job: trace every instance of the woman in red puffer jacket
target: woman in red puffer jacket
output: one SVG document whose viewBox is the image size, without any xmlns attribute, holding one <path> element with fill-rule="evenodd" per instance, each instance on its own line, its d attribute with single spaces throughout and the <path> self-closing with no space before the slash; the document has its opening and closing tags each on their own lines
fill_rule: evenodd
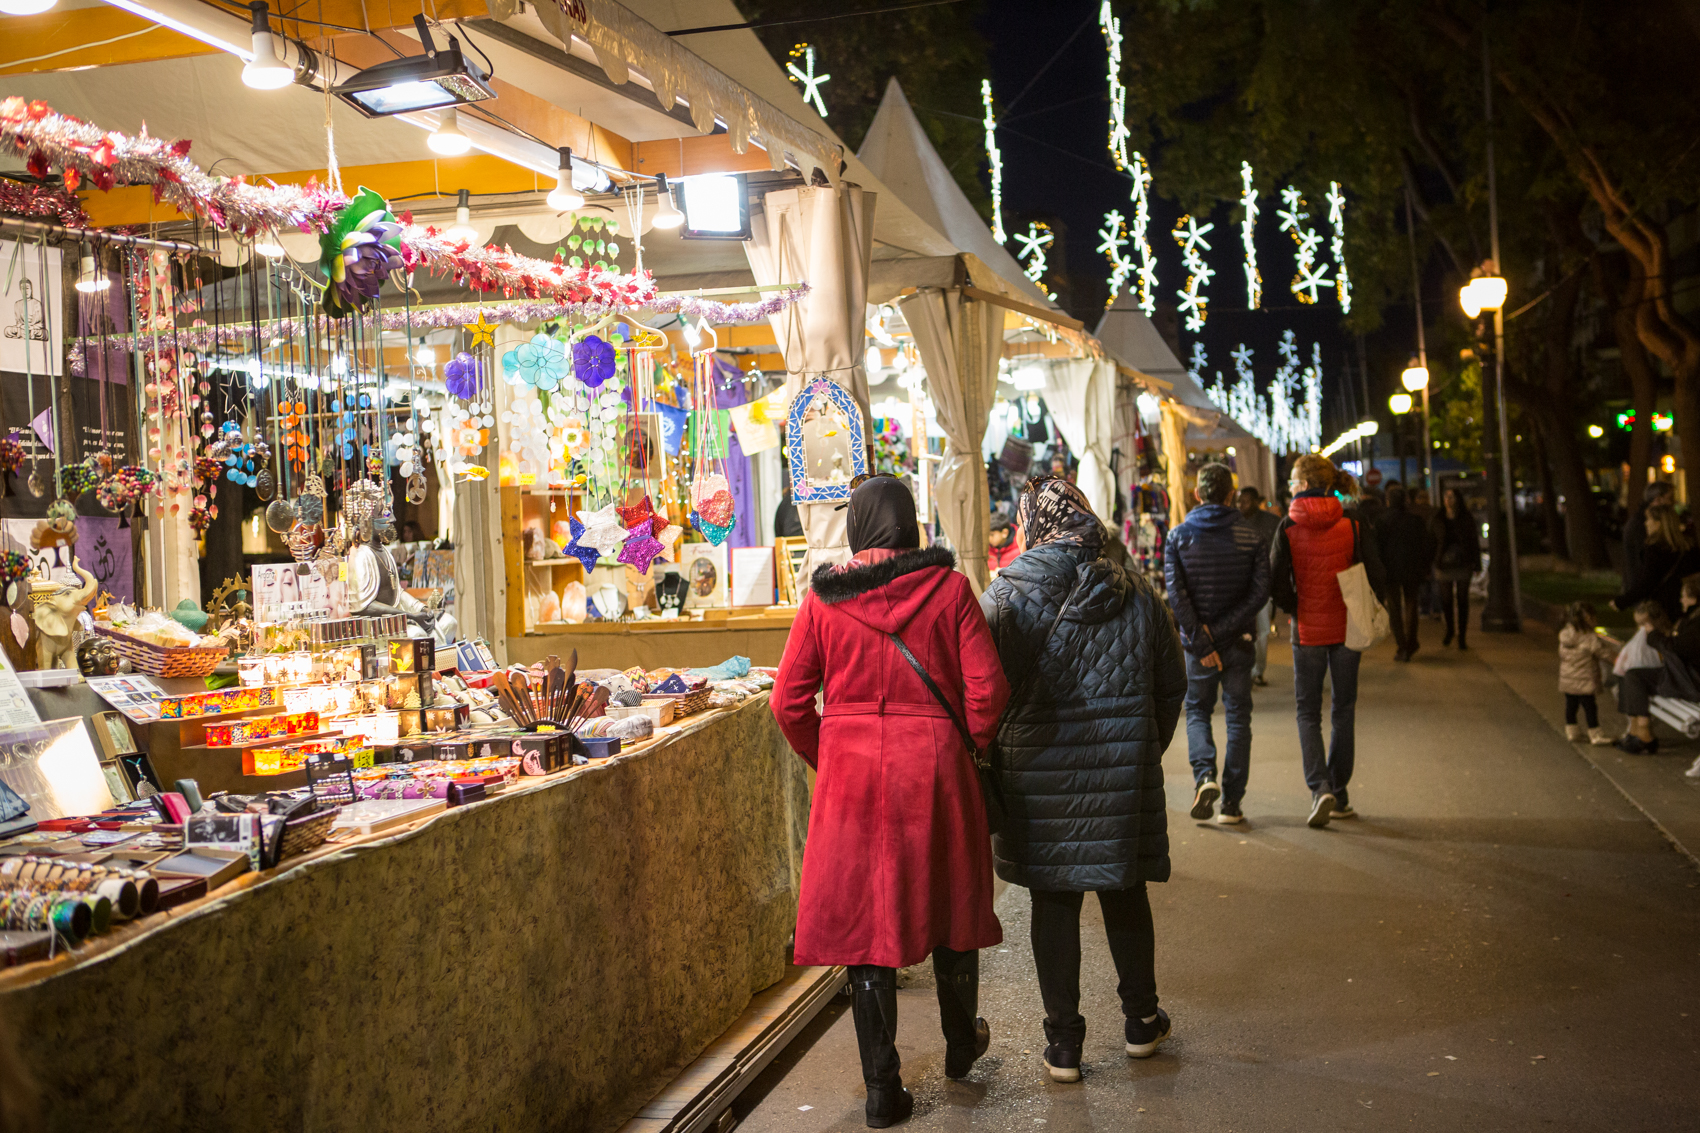
<svg viewBox="0 0 1700 1133">
<path fill-rule="evenodd" d="M 1360 653 L 1346 647 L 1347 614 L 1337 575 L 1361 559 L 1376 596 L 1383 594 L 1385 582 L 1374 533 L 1362 530 L 1357 519 L 1345 515 L 1340 496 L 1353 497 L 1357 489 L 1352 477 L 1318 454 L 1307 454 L 1296 460 L 1288 483 L 1294 494 L 1288 516 L 1277 529 L 1272 556 L 1272 590 L 1276 604 L 1296 618 L 1293 658 L 1298 731 L 1305 775 L 1313 797 L 1309 825 L 1325 827 L 1331 818 L 1356 816 L 1346 794 L 1354 762 L 1355 704 Z M 1332 678 L 1331 742 L 1324 748 L 1321 725 L 1322 690 L 1325 678 Z"/>
</svg>

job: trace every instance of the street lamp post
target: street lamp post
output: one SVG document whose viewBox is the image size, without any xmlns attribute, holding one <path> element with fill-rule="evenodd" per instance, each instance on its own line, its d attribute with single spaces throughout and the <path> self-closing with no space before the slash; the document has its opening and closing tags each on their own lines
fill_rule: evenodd
<svg viewBox="0 0 1700 1133">
<path fill-rule="evenodd" d="M 1409 491 L 1409 483 L 1406 478 L 1405 467 L 1404 430 L 1404 421 L 1412 409 L 1413 400 L 1410 394 L 1405 392 L 1397 392 L 1389 397 L 1389 407 L 1394 416 L 1395 444 L 1400 466 L 1400 481 Z"/>
<path fill-rule="evenodd" d="M 1401 376 L 1403 387 L 1413 393 L 1421 392 L 1422 418 L 1422 445 L 1419 466 L 1423 479 L 1423 489 L 1429 496 L 1432 504 L 1439 505 L 1439 500 L 1434 498 L 1432 478 L 1432 445 L 1430 428 L 1429 375 L 1426 363 L 1426 335 L 1422 311 L 1421 282 L 1415 244 L 1411 189 L 1407 184 L 1406 191 L 1407 226 L 1413 277 L 1413 291 L 1416 319 L 1417 353 Z"/>
</svg>

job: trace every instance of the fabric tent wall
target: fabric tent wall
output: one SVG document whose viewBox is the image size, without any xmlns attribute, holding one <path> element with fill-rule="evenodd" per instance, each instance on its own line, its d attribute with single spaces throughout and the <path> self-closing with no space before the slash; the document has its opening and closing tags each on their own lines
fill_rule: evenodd
<svg viewBox="0 0 1700 1133">
<path fill-rule="evenodd" d="M 934 479 L 934 499 L 943 533 L 957 553 L 958 566 L 979 594 L 990 581 L 987 563 L 989 505 L 981 446 L 995 396 L 1003 341 L 1003 310 L 986 303 L 963 300 L 960 292 L 927 289 L 904 300 L 901 307 L 920 354 L 939 425 L 946 435 L 945 455 Z"/>
<path fill-rule="evenodd" d="M 1187 453 L 1185 437 L 1188 421 L 1180 405 L 1166 399 L 1161 406 L 1161 436 L 1167 474 L 1167 484 L 1170 501 L 1170 526 L 1175 526 L 1183 521 L 1188 510 L 1189 485 L 1186 473 Z"/>
<path fill-rule="evenodd" d="M 867 378 L 863 368 L 865 310 L 876 196 L 847 183 L 834 188 L 804 187 L 767 193 L 761 215 L 752 217 L 752 235 L 743 248 L 758 285 L 809 283 L 808 295 L 769 319 L 788 370 L 787 387 L 792 397 L 818 375 L 848 388 L 862 411 L 866 436 L 872 431 Z M 810 550 L 804 564 L 805 579 L 819 564 L 844 562 L 849 556 L 843 512 L 834 504 L 801 504 L 797 506 Z"/>
<path fill-rule="evenodd" d="M 1053 363 L 1042 396 L 1067 443 L 1079 459 L 1078 485 L 1102 520 L 1111 521 L 1116 490 L 1109 459 L 1114 429 L 1115 363 L 1107 358 L 1068 359 Z"/>
</svg>

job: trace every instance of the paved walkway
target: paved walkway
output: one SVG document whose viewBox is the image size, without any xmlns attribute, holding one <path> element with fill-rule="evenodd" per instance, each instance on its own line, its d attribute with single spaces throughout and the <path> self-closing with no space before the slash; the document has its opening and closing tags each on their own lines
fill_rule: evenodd
<svg viewBox="0 0 1700 1133">
<path fill-rule="evenodd" d="M 1007 942 L 983 956 L 982 1010 L 993 1026 L 994 1046 L 965 1083 L 947 1081 L 928 967 L 907 971 L 898 1039 L 906 1081 L 918 1097 L 914 1131 L 1323 1130 L 1674 1130 L 1700 1126 L 1700 872 L 1581 750 L 1564 741 L 1552 639 L 1536 627 L 1519 637 L 1474 636 L 1470 653 L 1438 649 L 1439 631 L 1424 623 L 1431 642 L 1410 665 L 1394 665 L 1388 643 L 1366 656 L 1361 677 L 1358 767 L 1351 798 L 1363 817 L 1308 830 L 1286 648 L 1272 650 L 1269 688 L 1259 689 L 1248 824 L 1238 828 L 1192 823 L 1184 731 L 1167 754 L 1174 880 L 1152 888 L 1158 936 L 1158 987 L 1176 1030 L 1157 1058 L 1135 1063 L 1122 1054 L 1115 982 L 1094 901 L 1086 902 L 1084 985 L 1089 1032 L 1083 1085 L 1050 1084 L 1039 1059 L 1045 1045 L 1029 944 L 1027 891 L 1009 887 L 997 902 Z M 863 1129 L 860 1068 L 846 1000 L 837 999 L 735 1106 L 745 1133 Z M 1699 744 L 1614 773 L 1657 785 L 1666 829 L 1700 810 L 1700 792 L 1680 782 Z"/>
</svg>

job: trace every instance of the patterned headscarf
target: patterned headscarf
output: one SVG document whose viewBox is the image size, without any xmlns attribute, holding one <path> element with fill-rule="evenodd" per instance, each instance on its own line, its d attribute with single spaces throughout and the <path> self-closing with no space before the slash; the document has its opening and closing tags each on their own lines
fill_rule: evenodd
<svg viewBox="0 0 1700 1133">
<path fill-rule="evenodd" d="M 1029 482 L 1019 503 L 1018 520 L 1028 548 L 1051 543 L 1081 547 L 1093 553 L 1102 549 L 1103 527 L 1087 499 L 1076 486 L 1061 478 L 1048 478 Z"/>
</svg>

